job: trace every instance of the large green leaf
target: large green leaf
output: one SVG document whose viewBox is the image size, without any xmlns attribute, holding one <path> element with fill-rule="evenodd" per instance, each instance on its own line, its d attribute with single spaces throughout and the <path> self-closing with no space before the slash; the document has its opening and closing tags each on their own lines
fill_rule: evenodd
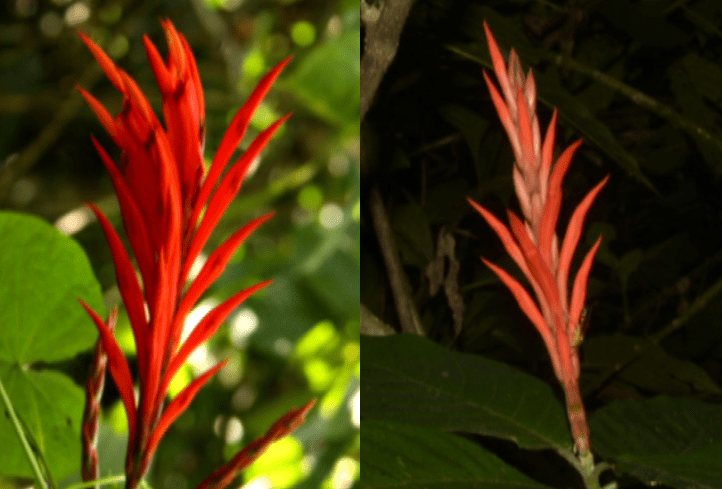
<svg viewBox="0 0 722 489">
<path fill-rule="evenodd" d="M 590 425 L 594 447 L 601 455 L 614 457 L 617 472 L 630 474 L 649 484 L 667 484 L 671 486 L 689 489 L 710 489 L 722 487 L 722 417 L 722 406 L 709 404 L 694 399 L 660 396 L 649 400 L 628 400 L 615 402 L 596 411 L 590 418 Z"/>
<path fill-rule="evenodd" d="M 368 420 L 380 420 L 404 422 L 449 431 L 474 433 L 512 440 L 523 448 L 569 450 L 572 444 L 563 407 L 554 395 L 549 385 L 504 364 L 481 357 L 452 351 L 421 337 L 410 335 L 400 335 L 391 337 L 362 337 L 361 346 L 363 352 L 362 373 L 362 418 L 364 423 Z"/>
<path fill-rule="evenodd" d="M 548 487 L 527 477 L 484 448 L 459 436 L 423 427 L 384 421 L 365 421 L 362 425 L 362 472 L 361 487 L 366 489 L 381 488 L 435 489 L 456 488 L 463 489 L 482 488 L 486 489 L 535 488 L 541 489 Z"/>
<path fill-rule="evenodd" d="M 0 326 L 0 378 L 5 386 L 14 408 L 47 459 L 53 475 L 60 478 L 78 469 L 80 458 L 80 421 L 83 405 L 83 391 L 62 373 L 38 369 L 37 364 L 67 359 L 93 346 L 98 334 L 77 299 L 82 298 L 103 315 L 102 295 L 87 258 L 78 244 L 39 218 L 8 212 L 0 212 Z M 6 416 L 0 416 L 0 443 L 3 455 L 0 459 L 0 473 L 18 476 L 31 476 L 31 471 L 15 432 Z"/>
<path fill-rule="evenodd" d="M 39 218 L 10 212 L 0 212 L 0 309 L 0 362 L 24 365 L 40 361 L 49 362 L 70 358 L 80 352 L 88 349 L 95 343 L 97 333 L 87 314 L 77 301 L 80 297 L 102 315 L 103 307 L 101 292 L 85 254 L 79 245 Z"/>
</svg>

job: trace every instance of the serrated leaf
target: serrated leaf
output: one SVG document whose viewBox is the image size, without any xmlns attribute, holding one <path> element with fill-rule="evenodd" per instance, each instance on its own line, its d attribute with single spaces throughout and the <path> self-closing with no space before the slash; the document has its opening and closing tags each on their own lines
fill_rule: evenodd
<svg viewBox="0 0 722 489">
<path fill-rule="evenodd" d="M 459 436 L 427 428 L 385 421 L 363 421 L 362 428 L 361 487 L 367 489 L 383 488 L 432 489 L 454 488 L 463 489 L 481 488 L 488 489 L 542 489 L 546 486 L 529 478 L 484 448 Z"/>
<path fill-rule="evenodd" d="M 709 404 L 693 399 L 661 396 L 646 400 L 627 400 L 615 402 L 596 411 L 590 418 L 590 427 L 593 434 L 593 447 L 602 455 L 614 458 L 618 473 L 630 474 L 649 484 L 663 483 L 675 487 L 683 487 L 687 489 L 714 489 L 722 487 L 722 422 L 722 406 Z"/>
<path fill-rule="evenodd" d="M 361 346 L 363 352 L 362 373 L 362 398 L 361 413 L 363 421 L 378 420 L 402 422 L 449 431 L 473 433 L 513 440 L 522 448 L 570 450 L 572 443 L 564 410 L 548 384 L 504 364 L 481 357 L 452 351 L 421 337 L 409 334 L 382 338 L 362 337 Z"/>
</svg>

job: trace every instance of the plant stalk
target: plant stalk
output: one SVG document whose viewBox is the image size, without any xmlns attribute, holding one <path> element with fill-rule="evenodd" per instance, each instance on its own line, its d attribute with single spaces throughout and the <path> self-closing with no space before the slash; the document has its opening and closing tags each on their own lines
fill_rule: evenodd
<svg viewBox="0 0 722 489">
<path fill-rule="evenodd" d="M 27 439 L 7 393 L 1 380 L 0 381 L 0 396 L 14 428 L 18 436 L 34 473 L 36 482 L 39 488 L 44 489 L 48 489 L 48 487 L 37 460 Z"/>
</svg>

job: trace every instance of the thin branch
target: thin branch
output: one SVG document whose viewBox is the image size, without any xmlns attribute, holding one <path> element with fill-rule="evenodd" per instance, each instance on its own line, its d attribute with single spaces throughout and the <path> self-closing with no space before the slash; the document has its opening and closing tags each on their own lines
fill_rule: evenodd
<svg viewBox="0 0 722 489">
<path fill-rule="evenodd" d="M 386 267 L 402 331 L 425 336 L 424 332 L 410 292 L 411 289 L 402 267 L 393 237 L 393 233 L 389 222 L 380 193 L 376 186 L 371 190 L 370 203 L 373 224 Z"/>
</svg>

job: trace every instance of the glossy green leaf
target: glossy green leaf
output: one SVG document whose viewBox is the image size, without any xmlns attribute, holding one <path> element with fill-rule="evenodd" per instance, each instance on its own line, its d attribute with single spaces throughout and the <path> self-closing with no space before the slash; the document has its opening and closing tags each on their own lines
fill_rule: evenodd
<svg viewBox="0 0 722 489">
<path fill-rule="evenodd" d="M 82 298 L 103 315 L 101 291 L 86 256 L 78 244 L 39 218 L 4 211 L 0 215 L 0 292 L 0 370 L 0 376 L 16 412 L 47 459 L 54 477 L 61 477 L 74 471 L 79 467 L 80 427 L 84 396 L 81 389 L 63 374 L 49 370 L 37 370 L 36 364 L 68 359 L 91 347 L 96 342 L 97 332 L 77 300 Z M 31 470 L 14 429 L 6 416 L 0 416 L 0 443 L 3 455 L 0 459 L 0 473 L 18 476 L 31 476 Z"/>
<path fill-rule="evenodd" d="M 521 448 L 551 448 L 568 451 L 572 444 L 564 410 L 549 385 L 509 366 L 483 357 L 455 352 L 421 337 L 410 335 L 398 335 L 390 338 L 362 337 L 361 346 L 363 352 L 362 373 L 362 419 L 404 422 L 442 430 L 481 434 L 515 441 Z"/>
<path fill-rule="evenodd" d="M 0 362 L 23 365 L 39 361 L 50 362 L 70 358 L 79 352 L 89 349 L 95 342 L 97 335 L 96 329 L 77 300 L 81 298 L 103 315 L 103 304 L 100 289 L 86 256 L 81 247 L 73 240 L 63 235 L 49 224 L 38 218 L 10 212 L 1 212 L 0 220 L 0 307 Z"/>
<path fill-rule="evenodd" d="M 546 488 L 546 486 L 531 479 L 480 446 L 459 436 L 428 428 L 385 421 L 364 421 L 362 425 L 362 472 L 361 487 L 365 489 L 383 488 L 434 489 L 456 488 L 463 489 L 481 488 L 488 489 Z"/>
<path fill-rule="evenodd" d="M 722 487 L 722 423 L 722 406 L 709 404 L 693 399 L 660 396 L 649 400 L 627 400 L 615 402 L 596 411 L 590 418 L 590 427 L 593 434 L 593 446 L 601 455 L 615 458 L 616 472 L 630 474 L 651 485 L 663 483 L 675 487 L 690 489 L 714 489 Z"/>
</svg>

